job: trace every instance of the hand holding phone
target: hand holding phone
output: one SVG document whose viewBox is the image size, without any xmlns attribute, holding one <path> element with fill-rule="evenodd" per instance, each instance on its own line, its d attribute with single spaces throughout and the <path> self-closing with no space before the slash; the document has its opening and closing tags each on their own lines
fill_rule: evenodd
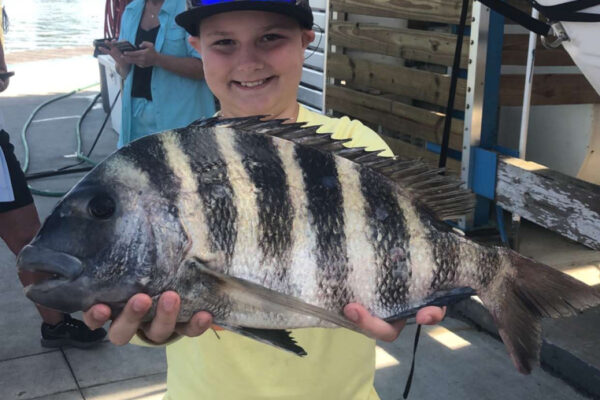
<svg viewBox="0 0 600 400">
<path fill-rule="evenodd" d="M 9 78 L 15 74 L 14 71 L 10 71 L 6 72 L 0 72 L 0 79 L 4 81 L 5 80 Z"/>
<path fill-rule="evenodd" d="M 140 49 L 128 41 L 122 41 L 118 42 L 112 43 L 112 47 L 113 46 L 120 50 L 122 53 L 128 51 L 135 51 L 140 50 Z"/>
</svg>

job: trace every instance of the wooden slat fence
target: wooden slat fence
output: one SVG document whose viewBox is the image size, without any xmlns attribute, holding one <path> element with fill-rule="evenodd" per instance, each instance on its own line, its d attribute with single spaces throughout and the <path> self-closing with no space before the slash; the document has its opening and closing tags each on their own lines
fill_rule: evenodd
<svg viewBox="0 0 600 400">
<path fill-rule="evenodd" d="M 330 46 L 327 57 L 327 75 L 330 79 L 326 91 L 326 109 L 359 119 L 378 130 L 397 154 L 424 158 L 435 163 L 439 155 L 425 150 L 426 142 L 441 144 L 444 121 L 444 110 L 447 102 L 450 82 L 449 66 L 452 66 L 457 37 L 449 24 L 458 24 L 462 0 L 409 0 L 400 2 L 392 0 L 330 0 L 331 17 L 329 28 L 328 42 Z M 453 118 L 450 139 L 450 148 L 458 150 L 462 147 L 464 122 Z M 455 105 L 456 110 L 465 110 L 466 80 L 461 78 L 458 83 Z M 465 39 L 460 63 L 462 68 L 467 68 L 469 40 Z M 457 172 L 461 166 L 458 161 L 450 160 L 447 167 Z M 406 22 L 390 23 L 390 18 L 406 20 Z"/>
<path fill-rule="evenodd" d="M 326 109 L 360 119 L 378 130 L 386 138 L 395 138 L 399 147 L 404 139 L 410 151 L 423 150 L 425 142 L 441 144 L 444 113 L 449 89 L 451 68 L 457 39 L 452 28 L 459 20 L 461 0 L 331 0 L 328 40 L 327 69 Z M 565 49 L 545 49 L 538 40 L 536 68 L 540 68 L 534 77 L 532 95 L 532 105 L 600 103 L 600 97 L 577 69 Z M 500 85 L 500 106 L 521 106 L 525 71 L 527 54 L 528 35 L 514 28 L 514 23 L 507 19 L 502 58 L 504 67 Z M 462 148 L 463 121 L 453 120 L 449 147 L 458 151 Z M 459 111 L 465 108 L 466 79 L 459 79 L 454 107 Z M 470 61 L 468 55 L 469 37 L 464 39 L 460 65 L 464 70 Z M 390 20 L 405 21 L 405 23 L 390 24 Z M 429 154 L 429 158 L 433 160 L 438 156 Z M 525 4 L 517 5 L 527 11 Z M 509 0 L 514 3 L 524 3 L 517 0 Z"/>
</svg>

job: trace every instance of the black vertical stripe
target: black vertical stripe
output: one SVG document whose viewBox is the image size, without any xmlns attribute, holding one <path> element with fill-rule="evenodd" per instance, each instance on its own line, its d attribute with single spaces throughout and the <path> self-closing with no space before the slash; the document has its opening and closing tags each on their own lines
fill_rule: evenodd
<svg viewBox="0 0 600 400">
<path fill-rule="evenodd" d="M 365 208 L 366 218 L 370 225 L 371 241 L 375 250 L 378 275 L 377 280 L 380 306 L 392 315 L 399 313 L 407 300 L 411 271 L 410 267 L 409 238 L 404 213 L 398 202 L 396 190 L 392 183 L 380 175 L 366 168 L 361 168 L 360 177 L 361 187 L 365 202 Z"/>
<path fill-rule="evenodd" d="M 452 239 L 451 235 L 445 232 L 448 229 L 439 230 L 435 227 L 431 225 L 430 221 L 426 220 L 427 217 L 420 218 L 428 230 L 428 238 L 432 245 L 433 259 L 436 264 L 432 281 L 430 287 L 433 291 L 446 289 L 451 286 L 457 277 L 457 273 L 460 265 L 460 243 Z"/>
<path fill-rule="evenodd" d="M 256 189 L 260 236 L 258 242 L 263 254 L 263 261 L 268 264 L 270 260 L 276 260 L 280 267 L 277 271 L 277 278 L 281 282 L 285 281 L 290 250 L 292 245 L 291 231 L 294 212 L 290 199 L 286 173 L 276 147 L 273 143 L 273 139 L 262 135 L 244 133 L 235 136 L 235 148 L 241 157 L 242 163 L 253 185 Z"/>
<path fill-rule="evenodd" d="M 206 128 L 189 128 L 180 132 L 180 149 L 187 155 L 192 172 L 196 179 L 198 187 L 198 193 L 204 208 L 197 211 L 204 213 L 207 225 L 211 251 L 224 254 L 226 263 L 225 272 L 227 271 L 234 253 L 237 236 L 237 222 L 238 212 L 234 203 L 234 193 L 228 177 L 226 160 L 222 158 L 216 138 L 214 129 Z"/>
<path fill-rule="evenodd" d="M 119 150 L 120 155 L 131 162 L 146 174 L 153 188 L 172 205 L 176 204 L 181 187 L 181 181 L 173 172 L 166 158 L 166 153 L 161 140 L 161 135 L 152 135 L 143 138 Z M 173 133 L 164 133 L 168 135 Z"/>
<path fill-rule="evenodd" d="M 318 271 L 317 282 L 324 305 L 334 308 L 349 303 L 353 296 L 348 284 L 349 269 L 344 228 L 343 194 L 336 167 L 334 156 L 328 153 L 323 153 L 313 149 L 301 146 L 296 146 L 295 156 L 302 170 L 307 198 L 310 223 L 316 233 L 316 244 L 317 250 L 315 256 Z"/>
</svg>

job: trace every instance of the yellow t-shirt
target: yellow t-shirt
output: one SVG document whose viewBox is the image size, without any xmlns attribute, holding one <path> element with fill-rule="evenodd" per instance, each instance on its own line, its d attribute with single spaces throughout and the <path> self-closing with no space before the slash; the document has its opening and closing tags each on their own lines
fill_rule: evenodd
<svg viewBox="0 0 600 400">
<path fill-rule="evenodd" d="M 307 328 L 292 330 L 292 335 L 307 352 L 309 356 L 301 357 L 228 331 L 219 331 L 220 340 L 211 330 L 196 338 L 184 337 L 166 347 L 168 365 L 166 400 L 262 400 L 266 399 L 289 400 L 379 400 L 373 386 L 375 367 L 375 341 L 363 335 L 344 329 Z M 300 107 L 298 122 L 305 122 L 310 125 L 324 125 L 318 132 L 333 132 L 335 138 L 354 138 L 349 143 L 351 147 L 365 147 L 369 150 L 385 149 L 384 155 L 392 155 L 391 151 L 383 140 L 374 132 L 357 121 L 352 121 L 347 117 L 336 119 L 321 115 Z"/>
</svg>

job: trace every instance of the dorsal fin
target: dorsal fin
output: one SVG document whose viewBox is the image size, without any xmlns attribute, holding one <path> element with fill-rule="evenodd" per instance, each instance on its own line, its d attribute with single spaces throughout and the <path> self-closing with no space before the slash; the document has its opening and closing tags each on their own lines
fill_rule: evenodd
<svg viewBox="0 0 600 400">
<path fill-rule="evenodd" d="M 410 191 L 415 201 L 431 212 L 433 216 L 441 220 L 458 219 L 472 212 L 475 205 L 475 196 L 471 191 L 462 187 L 462 183 L 454 177 L 442 175 L 445 169 L 433 168 L 421 159 L 412 159 L 396 157 L 383 157 L 379 155 L 382 151 L 368 151 L 364 148 L 348 148 L 343 145 L 352 139 L 333 139 L 330 134 L 316 133 L 320 126 L 307 126 L 303 123 L 287 123 L 284 119 L 264 120 L 265 116 L 254 116 L 245 118 L 230 118 L 226 119 L 212 118 L 192 124 L 194 126 L 206 128 L 221 126 L 247 132 L 274 136 L 291 141 L 299 145 L 306 146 L 330 153 L 345 158 L 377 172 L 396 182 L 405 190 Z"/>
</svg>

